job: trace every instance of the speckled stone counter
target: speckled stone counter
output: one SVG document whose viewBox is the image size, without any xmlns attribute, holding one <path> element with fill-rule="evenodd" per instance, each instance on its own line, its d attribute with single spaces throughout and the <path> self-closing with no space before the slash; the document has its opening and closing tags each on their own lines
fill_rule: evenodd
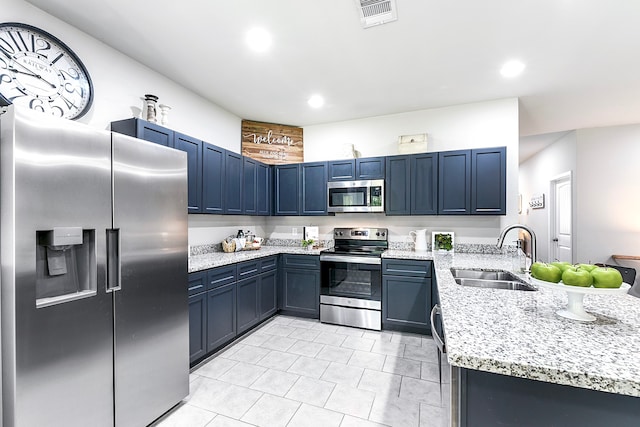
<svg viewBox="0 0 640 427">
<path fill-rule="evenodd" d="M 532 292 L 464 287 L 456 284 L 450 271 L 450 267 L 497 269 L 511 270 L 510 257 L 502 255 L 457 253 L 445 254 L 391 249 L 385 252 L 383 258 L 433 260 L 435 269 L 447 345 L 449 364 L 459 367 L 607 392 L 640 397 L 640 299 L 629 295 L 585 296 L 584 309 L 598 318 L 592 323 L 577 322 L 560 317 L 554 312 L 567 304 L 567 293 L 544 289 Z M 263 246 L 260 250 L 229 253 L 220 252 L 191 256 L 189 260 L 189 272 L 197 271 L 266 256 L 284 253 L 319 255 L 321 251 L 282 246 Z"/>
<path fill-rule="evenodd" d="M 449 363 L 454 366 L 632 396 L 640 397 L 640 299 L 630 295 L 586 296 L 584 300 L 585 310 L 596 316 L 597 320 L 591 323 L 578 322 L 559 317 L 555 312 L 567 305 L 567 293 L 559 291 L 542 289 L 532 292 L 464 287 L 456 284 L 450 271 L 450 267 L 498 269 L 511 270 L 510 257 L 500 255 L 419 253 L 408 251 L 388 251 L 384 257 L 395 258 L 434 260 L 436 275 L 447 345 Z"/>
<path fill-rule="evenodd" d="M 190 273 L 230 264 L 246 261 L 262 257 L 284 253 L 289 254 L 319 255 L 322 249 L 308 249 L 300 247 L 282 246 L 262 246 L 260 249 L 228 253 L 222 252 L 214 252 L 198 255 L 190 255 L 188 271 Z"/>
</svg>

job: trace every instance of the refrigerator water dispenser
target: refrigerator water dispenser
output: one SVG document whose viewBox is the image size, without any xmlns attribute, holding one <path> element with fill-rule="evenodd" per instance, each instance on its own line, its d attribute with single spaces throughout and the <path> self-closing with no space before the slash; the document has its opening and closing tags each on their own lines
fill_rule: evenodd
<svg viewBox="0 0 640 427">
<path fill-rule="evenodd" d="M 80 227 L 59 227 L 49 230 L 36 231 L 37 246 L 36 255 L 36 307 L 41 308 L 95 295 L 97 288 L 95 237 L 95 230 L 84 230 Z"/>
</svg>

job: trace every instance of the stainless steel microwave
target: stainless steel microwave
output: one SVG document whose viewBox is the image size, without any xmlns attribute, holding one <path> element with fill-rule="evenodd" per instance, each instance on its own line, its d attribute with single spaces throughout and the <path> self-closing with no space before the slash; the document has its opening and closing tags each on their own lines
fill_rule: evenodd
<svg viewBox="0 0 640 427">
<path fill-rule="evenodd" d="M 384 180 L 367 180 L 363 181 L 338 181 L 328 182 L 328 212 L 384 212 Z"/>
</svg>

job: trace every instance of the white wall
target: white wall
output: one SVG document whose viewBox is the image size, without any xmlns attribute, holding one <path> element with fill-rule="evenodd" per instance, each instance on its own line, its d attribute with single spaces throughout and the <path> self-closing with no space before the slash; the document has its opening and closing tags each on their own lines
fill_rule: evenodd
<svg viewBox="0 0 640 427">
<path fill-rule="evenodd" d="M 576 131 L 565 134 L 558 140 L 531 158 L 520 165 L 519 174 L 520 193 L 522 197 L 522 213 L 520 217 L 520 222 L 531 227 L 537 235 L 537 254 L 540 261 L 551 262 L 550 255 L 551 236 L 549 234 L 549 213 L 550 181 L 559 175 L 571 171 L 574 175 L 573 190 L 574 198 L 572 207 L 574 230 L 576 226 L 576 182 L 575 178 L 576 164 Z M 530 209 L 528 204 L 533 194 L 545 194 L 545 207 L 541 209 Z"/>
<path fill-rule="evenodd" d="M 517 222 L 518 168 L 518 100 L 513 98 L 443 108 L 423 110 L 384 116 L 304 127 L 304 161 L 319 161 L 339 158 L 344 144 L 352 142 L 361 157 L 382 156 L 399 154 L 397 141 L 400 135 L 428 133 L 428 151 L 437 151 L 502 146 L 507 146 L 507 215 L 499 217 L 463 216 L 416 216 L 400 217 L 381 214 L 338 214 L 334 217 L 271 218 L 269 224 L 271 235 L 279 237 L 291 237 L 293 227 L 304 225 L 319 225 L 321 234 L 329 236 L 335 226 L 375 226 L 389 228 L 391 241 L 408 241 L 408 231 L 427 227 L 429 234 L 433 231 L 454 231 L 457 242 L 494 244 L 501 229 L 506 225 Z"/>
<path fill-rule="evenodd" d="M 578 147 L 577 154 L 577 239 L 578 261 L 613 262 L 610 256 L 616 254 L 640 256 L 640 124 L 633 125 L 577 130 Z M 635 265 L 629 264 L 640 272 L 640 262 Z"/>
<path fill-rule="evenodd" d="M 176 83 L 115 50 L 75 28 L 65 23 L 22 0 L 2 0 L 1 12 L 3 22 L 19 22 L 29 24 L 45 30 L 65 42 L 80 58 L 88 70 L 93 82 L 95 95 L 92 107 L 79 121 L 100 129 L 108 129 L 111 121 L 129 118 L 138 115 L 143 106 L 142 98 L 147 92 L 159 96 L 160 102 L 171 106 L 168 127 L 240 153 L 240 118 L 226 111 Z"/>
<path fill-rule="evenodd" d="M 262 224 L 265 236 L 273 238 L 301 239 L 303 226 L 318 226 L 321 238 L 330 240 L 334 227 L 364 226 L 388 228 L 390 241 L 410 242 L 409 231 L 426 228 L 429 234 L 433 231 L 454 231 L 456 242 L 494 244 L 501 229 L 505 226 L 518 221 L 517 205 L 518 181 L 518 101 L 514 98 L 444 108 L 423 110 L 393 115 L 304 127 L 305 161 L 319 161 L 339 158 L 344 142 L 354 143 L 361 157 L 381 156 L 398 154 L 397 139 L 399 135 L 429 133 L 428 151 L 436 151 L 501 146 L 507 146 L 507 216 L 386 216 L 382 214 L 340 214 L 324 217 L 271 217 L 256 225 L 259 230 Z M 221 241 L 243 220 L 250 224 L 254 220 L 237 217 L 224 217 L 220 219 L 206 219 L 190 215 L 190 245 L 197 245 Z M 226 221 L 235 225 L 226 227 L 221 226 Z M 512 241 L 518 237 L 514 234 Z"/>
<path fill-rule="evenodd" d="M 611 255 L 616 254 L 640 256 L 640 195 L 638 191 L 640 179 L 640 124 L 622 126 L 582 129 L 570 133 L 520 166 L 520 188 L 523 195 L 523 205 L 527 203 L 532 193 L 544 192 L 548 197 L 550 178 L 569 170 L 574 170 L 574 200 L 573 211 L 575 240 L 574 262 L 600 262 L 616 264 Z M 546 260 L 550 236 L 548 234 L 548 208 L 541 210 L 531 210 L 521 216 L 523 222 L 531 225 L 538 234 L 547 237 L 538 250 L 541 259 Z M 619 261 L 620 265 L 635 268 L 640 274 L 640 261 Z"/>
<path fill-rule="evenodd" d="M 463 148 L 507 146 L 507 217 L 386 217 L 382 215 L 339 215 L 335 217 L 265 218 L 225 216 L 189 215 L 189 242 L 191 246 L 218 242 L 239 228 L 250 229 L 266 236 L 279 237 L 291 237 L 291 227 L 306 225 L 320 225 L 322 234 L 329 235 L 334 226 L 375 225 L 390 228 L 394 240 L 407 240 L 408 231 L 420 228 L 454 231 L 458 241 L 469 243 L 493 243 L 502 226 L 517 220 L 518 101 L 514 98 L 486 102 L 307 127 L 304 131 L 306 161 L 339 158 L 340 148 L 344 142 L 354 143 L 361 156 L 397 155 L 397 139 L 399 135 L 429 133 L 429 151 L 441 151 Z M 80 121 L 96 128 L 107 129 L 111 121 L 133 117 L 140 113 L 143 95 L 149 92 L 159 96 L 161 102 L 172 106 L 168 127 L 240 153 L 241 119 L 73 27 L 21 0 L 2 0 L 2 20 L 21 22 L 33 25 L 51 33 L 69 45 L 83 61 L 93 79 L 95 98 L 91 110 Z"/>
</svg>

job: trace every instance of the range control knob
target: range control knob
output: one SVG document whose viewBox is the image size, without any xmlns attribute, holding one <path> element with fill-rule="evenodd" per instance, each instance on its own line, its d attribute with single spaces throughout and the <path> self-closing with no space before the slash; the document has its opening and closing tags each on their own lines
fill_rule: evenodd
<svg viewBox="0 0 640 427">
<path fill-rule="evenodd" d="M 382 232 L 382 236 L 384 237 L 385 236 L 385 232 Z"/>
<path fill-rule="evenodd" d="M 376 232 L 376 236 L 380 236 L 380 232 Z"/>
</svg>

